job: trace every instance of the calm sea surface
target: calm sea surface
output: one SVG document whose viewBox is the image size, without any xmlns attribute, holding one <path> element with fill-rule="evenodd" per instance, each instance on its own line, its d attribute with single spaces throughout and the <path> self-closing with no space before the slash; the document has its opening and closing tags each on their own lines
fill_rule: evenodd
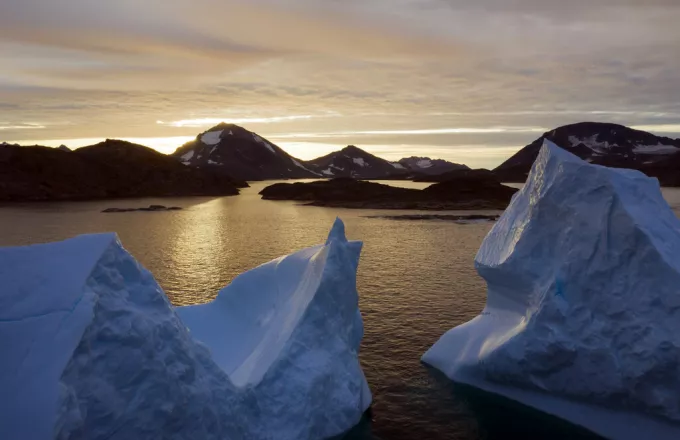
<svg viewBox="0 0 680 440">
<path fill-rule="evenodd" d="M 492 224 L 485 223 L 461 225 L 444 221 L 396 221 L 366 216 L 414 212 L 355 210 L 298 206 L 292 202 L 262 201 L 256 193 L 269 183 L 256 183 L 237 197 L 153 199 L 8 205 L 0 207 L 0 245 L 21 245 L 66 239 L 78 234 L 111 231 L 118 233 L 123 244 L 157 279 L 175 305 L 202 303 L 213 299 L 219 290 L 240 273 L 277 257 L 324 241 L 335 217 L 339 216 L 345 221 L 349 239 L 363 240 L 364 246 L 358 276 L 361 309 L 366 329 L 361 351 L 361 361 L 374 397 L 372 421 L 363 424 L 350 434 L 351 438 L 380 439 L 590 438 L 586 433 L 517 405 L 452 384 L 420 363 L 420 356 L 447 330 L 476 316 L 485 305 L 485 285 L 473 268 L 474 255 Z M 142 207 L 151 204 L 182 206 L 183 211 L 106 214 L 99 212 L 106 207 Z M 680 213 L 680 189 L 664 189 L 664 195 L 676 213 Z M 400 186 L 423 187 L 428 184 L 392 182 Z"/>
</svg>

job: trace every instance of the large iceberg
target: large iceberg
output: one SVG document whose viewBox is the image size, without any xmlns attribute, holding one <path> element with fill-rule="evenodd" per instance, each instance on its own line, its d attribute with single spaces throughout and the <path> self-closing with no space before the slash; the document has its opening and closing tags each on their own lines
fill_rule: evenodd
<svg viewBox="0 0 680 440">
<path fill-rule="evenodd" d="M 354 279 L 362 243 L 346 241 L 341 221 L 336 222 L 327 243 L 280 259 L 241 275 L 209 305 L 177 309 L 191 327 L 190 332 L 150 273 L 141 267 L 123 248 L 114 234 L 87 235 L 56 243 L 0 249 L 0 436 L 3 440 L 80 439 L 321 439 L 342 433 L 358 422 L 372 399 L 356 356 L 363 331 Z"/>
<path fill-rule="evenodd" d="M 363 333 L 363 322 L 359 312 L 356 276 L 362 243 L 346 241 L 343 222 L 337 219 L 325 245 L 309 248 L 262 265 L 235 278 L 232 284 L 221 290 L 215 300 L 207 304 L 176 308 L 177 312 L 194 337 L 209 348 L 215 361 L 238 389 L 253 389 L 253 402 L 263 419 L 262 439 L 275 433 L 275 438 L 286 439 L 326 438 L 340 434 L 357 424 L 371 402 L 371 395 L 357 356 Z"/>
<path fill-rule="evenodd" d="M 680 223 L 661 195 L 658 181 L 635 171 L 591 165 L 546 140 L 531 171 L 529 179 L 485 239 L 475 259 L 475 266 L 488 285 L 487 306 L 478 317 L 447 332 L 421 359 L 454 380 L 500 394 L 558 416 L 612 439 L 680 439 Z"/>
</svg>

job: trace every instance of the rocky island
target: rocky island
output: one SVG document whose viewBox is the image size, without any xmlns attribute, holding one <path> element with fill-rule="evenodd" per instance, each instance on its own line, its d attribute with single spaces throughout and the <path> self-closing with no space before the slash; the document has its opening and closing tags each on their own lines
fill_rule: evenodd
<svg viewBox="0 0 680 440">
<path fill-rule="evenodd" d="M 501 184 L 493 175 L 489 174 L 488 178 L 471 181 L 464 179 L 453 179 L 432 185 L 422 190 L 397 187 L 347 178 L 338 178 L 325 181 L 318 181 L 306 183 L 278 183 L 267 187 L 260 192 L 264 200 L 289 200 L 305 202 L 306 205 L 366 209 L 402 209 L 425 210 L 457 210 L 506 209 L 513 195 L 518 190 Z"/>
<path fill-rule="evenodd" d="M 175 206 L 167 207 L 163 205 L 149 205 L 148 207 L 130 208 L 118 208 L 114 207 L 105 209 L 100 212 L 105 213 L 113 213 L 136 212 L 152 212 L 175 211 L 182 210 L 183 208 Z"/>
</svg>

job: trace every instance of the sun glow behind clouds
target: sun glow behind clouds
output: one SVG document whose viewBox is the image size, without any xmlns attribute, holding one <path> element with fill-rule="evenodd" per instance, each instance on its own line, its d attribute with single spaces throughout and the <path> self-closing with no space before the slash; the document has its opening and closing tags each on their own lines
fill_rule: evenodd
<svg viewBox="0 0 680 440">
<path fill-rule="evenodd" d="M 43 129 L 47 127 L 41 124 L 35 123 L 27 123 L 13 124 L 6 122 L 0 122 L 0 130 L 14 130 L 37 129 Z"/>
<path fill-rule="evenodd" d="M 384 130 L 345 131 L 312 133 L 288 133 L 271 135 L 272 138 L 283 139 L 314 138 L 343 138 L 355 136 L 407 135 L 455 134 L 482 134 L 505 133 L 543 133 L 549 130 L 545 128 L 539 127 L 491 127 L 489 128 L 447 128 L 425 129 Z"/>
<path fill-rule="evenodd" d="M 173 121 L 155 121 L 160 125 L 164 125 L 176 127 L 208 127 L 223 123 L 239 124 L 270 123 L 285 122 L 289 121 L 306 120 L 319 117 L 321 116 L 307 115 L 293 115 L 289 116 L 262 117 L 256 118 L 206 118 L 188 119 Z"/>
</svg>

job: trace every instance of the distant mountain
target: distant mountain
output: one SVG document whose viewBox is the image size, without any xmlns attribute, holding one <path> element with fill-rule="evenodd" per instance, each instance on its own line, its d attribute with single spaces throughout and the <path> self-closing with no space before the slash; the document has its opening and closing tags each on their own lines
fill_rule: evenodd
<svg viewBox="0 0 680 440">
<path fill-rule="evenodd" d="M 331 178 L 340 177 L 350 177 L 360 179 L 377 179 L 388 178 L 393 175 L 398 174 L 404 174 L 404 168 L 398 164 L 394 164 L 386 160 L 371 154 L 351 144 L 339 151 L 333 152 L 329 154 L 306 162 L 307 167 L 312 170 L 325 177 Z"/>
<path fill-rule="evenodd" d="M 244 180 L 255 180 L 321 177 L 319 174 L 307 168 L 303 161 L 296 159 L 274 144 L 256 134 L 236 125 L 222 123 L 198 135 L 196 139 L 184 145 L 175 151 L 172 155 L 186 165 L 203 168 L 210 168 L 219 170 L 230 176 Z"/>
<path fill-rule="evenodd" d="M 522 149 L 493 171 L 502 180 L 508 182 L 524 182 L 538 154 L 544 139 L 548 139 L 560 147 L 591 163 L 612 167 L 637 169 L 659 178 L 664 185 L 676 185 L 679 179 L 675 176 L 680 170 L 680 140 L 656 136 L 650 133 L 611 123 L 584 122 L 560 127 L 548 132 Z"/>
<path fill-rule="evenodd" d="M 398 161 L 393 163 L 394 167 L 400 168 L 396 165 L 400 165 L 403 169 L 417 173 L 432 175 L 437 175 L 456 170 L 461 170 L 470 169 L 466 165 L 458 164 L 440 159 L 431 159 L 428 157 L 421 157 L 411 156 L 413 157 L 403 158 Z"/>
<path fill-rule="evenodd" d="M 501 183 L 494 172 L 486 169 L 459 169 L 436 175 L 422 175 L 414 178 L 413 181 L 418 182 L 445 182 L 453 180 L 460 182 L 466 182 L 475 183 L 484 182 L 496 185 Z"/>
<path fill-rule="evenodd" d="M 217 196 L 238 194 L 237 186 L 245 186 L 245 182 L 237 181 L 223 174 L 184 166 L 172 158 L 147 147 L 118 140 L 108 140 L 102 143 L 68 152 L 55 148 L 37 146 L 25 147 L 5 144 L 0 146 L 0 201 L 70 200 L 99 199 L 137 197 L 185 196 Z"/>
<path fill-rule="evenodd" d="M 171 155 L 186 165 L 194 167 L 218 169 L 231 176 L 244 180 L 255 180 L 351 177 L 361 179 L 407 179 L 418 176 L 439 174 L 458 169 L 469 169 L 465 166 L 438 159 L 431 159 L 427 157 L 411 157 L 402 159 L 398 162 L 390 162 L 367 152 L 353 145 L 312 160 L 304 161 L 291 156 L 276 145 L 257 134 L 234 124 L 222 123 L 198 135 L 196 139 L 182 146 Z"/>
</svg>

